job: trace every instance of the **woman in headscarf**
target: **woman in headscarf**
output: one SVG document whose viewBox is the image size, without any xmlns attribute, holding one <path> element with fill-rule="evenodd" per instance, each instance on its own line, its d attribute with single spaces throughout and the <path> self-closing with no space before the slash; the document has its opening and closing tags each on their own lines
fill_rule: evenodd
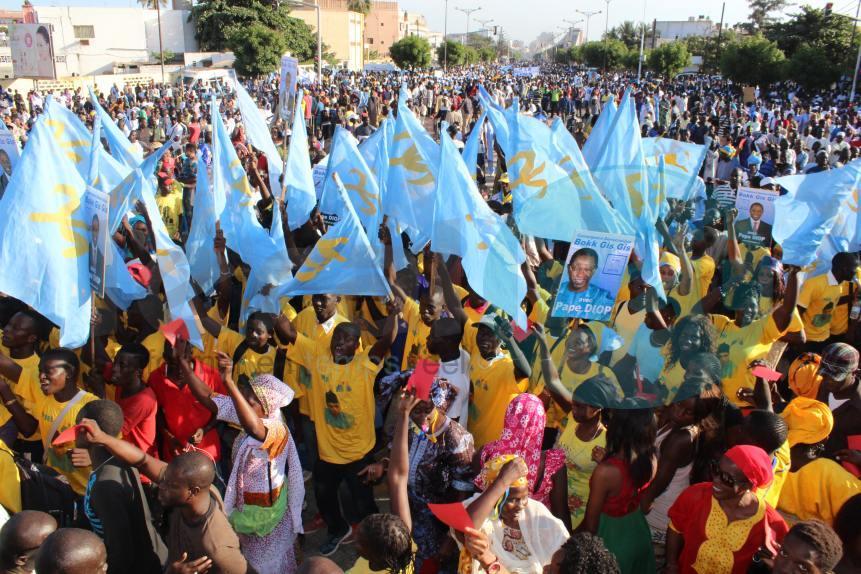
<svg viewBox="0 0 861 574">
<path fill-rule="evenodd" d="M 239 385 L 233 379 L 233 362 L 229 355 L 218 352 L 219 368 L 228 396 L 217 394 L 192 374 L 188 384 L 196 398 L 222 421 L 242 427 L 242 431 L 234 442 L 231 471 L 224 499 L 224 508 L 231 525 L 238 535 L 243 553 L 259 574 L 294 573 L 298 567 L 293 545 L 302 527 L 301 513 L 304 496 L 304 481 L 296 447 L 280 411 L 292 401 L 294 393 L 285 383 L 270 375 L 259 375 L 246 383 L 241 375 Z"/>
<path fill-rule="evenodd" d="M 861 493 L 861 481 L 835 461 L 821 456 L 834 425 L 834 419 L 828 405 L 816 400 L 803 397 L 795 397 L 781 414 L 787 424 L 791 461 L 791 467 L 780 493 L 778 508 L 790 524 L 800 520 L 819 519 L 831 526 L 837 513 L 846 501 L 855 495 Z"/>
<path fill-rule="evenodd" d="M 774 543 L 782 540 L 789 528 L 777 512 L 757 497 L 755 490 L 770 483 L 773 477 L 771 459 L 760 447 L 741 445 L 730 448 L 713 470 L 714 481 L 696 484 L 686 489 L 669 510 L 670 522 L 666 539 L 667 564 L 665 574 L 742 574 L 747 572 L 759 547 L 766 546 L 774 554 Z"/>
<path fill-rule="evenodd" d="M 480 455 L 481 466 L 498 456 L 507 455 L 516 455 L 526 462 L 528 472 L 527 479 L 530 497 L 546 506 L 555 510 L 558 518 L 563 518 L 560 509 L 567 508 L 566 498 L 565 453 L 559 449 L 541 450 L 546 418 L 544 407 L 540 399 L 533 394 L 523 393 L 511 400 L 506 411 L 502 433 L 499 439 L 484 445 Z M 490 485 L 486 484 L 483 472 L 475 481 L 477 487 L 483 491 Z M 555 496 L 558 504 L 552 506 L 551 501 Z"/>
<path fill-rule="evenodd" d="M 551 514 L 545 505 L 530 500 L 527 465 L 522 458 L 510 454 L 493 457 L 483 465 L 479 482 L 484 486 L 484 491 L 463 502 L 469 515 L 478 530 L 486 534 L 490 542 L 490 553 L 479 558 L 486 561 L 491 554 L 494 559 L 485 564 L 464 551 L 461 555 L 460 573 L 480 574 L 483 568 L 488 568 L 496 561 L 509 572 L 523 574 L 538 574 L 550 563 L 555 553 L 568 540 L 568 532 L 563 523 Z M 458 535 L 460 545 L 463 536 Z"/>
</svg>

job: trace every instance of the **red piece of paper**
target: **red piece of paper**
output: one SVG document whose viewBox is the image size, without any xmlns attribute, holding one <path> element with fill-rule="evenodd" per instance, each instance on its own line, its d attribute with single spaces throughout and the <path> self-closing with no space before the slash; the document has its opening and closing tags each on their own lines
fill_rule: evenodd
<svg viewBox="0 0 861 574">
<path fill-rule="evenodd" d="M 417 398 L 426 401 L 430 399 L 430 390 L 440 366 L 438 362 L 420 359 L 417 363 L 406 387 L 408 390 L 415 389 Z"/>
<path fill-rule="evenodd" d="M 57 445 L 71 442 L 75 441 L 77 429 L 81 427 L 81 425 L 75 425 L 57 434 L 56 438 L 53 439 L 52 444 Z"/>
<path fill-rule="evenodd" d="M 466 527 L 474 528 L 473 522 L 462 503 L 457 502 L 448 504 L 437 504 L 429 503 L 428 507 L 435 516 L 443 523 L 459 532 L 464 532 Z"/>
<path fill-rule="evenodd" d="M 758 366 L 751 370 L 751 374 L 758 378 L 762 378 L 768 381 L 774 381 L 778 380 L 782 378 L 782 374 L 767 367 L 762 365 L 758 365 Z"/>
<path fill-rule="evenodd" d="M 861 435 L 851 435 L 847 437 L 847 445 L 850 450 L 861 450 Z M 842 466 L 856 477 L 861 477 L 861 470 L 855 465 L 849 462 L 843 461 Z"/>
<path fill-rule="evenodd" d="M 178 334 L 184 340 L 189 340 L 189 331 L 184 321 L 180 318 L 165 324 L 160 327 L 160 330 L 172 347 L 175 343 Z"/>
<path fill-rule="evenodd" d="M 513 331 L 513 335 L 516 341 L 516 342 L 520 343 L 530 336 L 532 329 L 533 323 L 531 320 L 527 320 L 527 328 L 525 331 L 518 326 L 514 320 L 510 322 Z"/>
</svg>

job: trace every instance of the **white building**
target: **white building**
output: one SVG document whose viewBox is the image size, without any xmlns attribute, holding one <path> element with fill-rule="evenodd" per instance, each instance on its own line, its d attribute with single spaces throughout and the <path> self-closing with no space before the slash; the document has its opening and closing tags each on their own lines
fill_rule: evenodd
<svg viewBox="0 0 861 574">
<path fill-rule="evenodd" d="M 655 27 L 657 38 L 667 41 L 671 41 L 694 36 L 701 36 L 708 37 L 716 34 L 717 28 L 713 22 L 708 18 L 704 16 L 690 17 L 685 21 L 655 21 Z"/>
<path fill-rule="evenodd" d="M 159 40 L 157 10 L 138 8 L 87 7 L 57 6 L 34 6 L 37 23 L 51 24 L 57 78 L 111 73 L 116 69 L 157 61 L 153 56 L 159 53 Z M 190 11 L 161 9 L 161 25 L 164 50 L 180 55 L 198 50 L 193 23 L 189 22 Z"/>
</svg>

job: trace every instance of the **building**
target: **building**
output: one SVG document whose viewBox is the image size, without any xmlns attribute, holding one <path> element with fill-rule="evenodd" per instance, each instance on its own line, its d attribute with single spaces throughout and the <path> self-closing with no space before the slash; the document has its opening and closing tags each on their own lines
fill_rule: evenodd
<svg viewBox="0 0 861 574">
<path fill-rule="evenodd" d="M 585 35 L 583 30 L 579 28 L 569 27 L 560 40 L 559 45 L 566 48 L 582 45 L 585 41 Z"/>
<path fill-rule="evenodd" d="M 363 14 L 349 10 L 349 4 L 347 0 L 314 0 L 320 10 L 322 40 L 332 53 L 340 66 L 352 70 L 360 70 L 364 67 L 365 55 L 364 45 L 365 25 L 365 18 Z M 291 6 L 290 16 L 304 20 L 316 33 L 317 23 L 317 8 L 302 6 Z"/>
<path fill-rule="evenodd" d="M 371 9 L 365 17 L 364 34 L 364 41 L 368 54 L 375 51 L 382 59 L 389 58 L 389 48 L 402 37 L 399 32 L 399 17 L 400 13 L 397 1 L 376 1 L 371 4 Z"/>
<path fill-rule="evenodd" d="M 657 37 L 667 42 L 694 36 L 703 36 L 708 37 L 716 34 L 717 28 L 713 22 L 708 18 L 704 16 L 690 17 L 685 21 L 659 21 L 653 22 Z"/>
</svg>

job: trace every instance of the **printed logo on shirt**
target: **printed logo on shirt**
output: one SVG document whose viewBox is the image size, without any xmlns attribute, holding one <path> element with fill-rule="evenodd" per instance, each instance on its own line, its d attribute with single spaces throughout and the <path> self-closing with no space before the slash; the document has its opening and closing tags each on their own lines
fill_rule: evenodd
<svg viewBox="0 0 861 574">
<path fill-rule="evenodd" d="M 326 404 L 325 419 L 327 424 L 335 428 L 342 430 L 352 428 L 356 419 L 352 415 L 342 412 L 340 402 L 337 394 L 332 391 L 327 391 L 325 396 Z"/>
</svg>

